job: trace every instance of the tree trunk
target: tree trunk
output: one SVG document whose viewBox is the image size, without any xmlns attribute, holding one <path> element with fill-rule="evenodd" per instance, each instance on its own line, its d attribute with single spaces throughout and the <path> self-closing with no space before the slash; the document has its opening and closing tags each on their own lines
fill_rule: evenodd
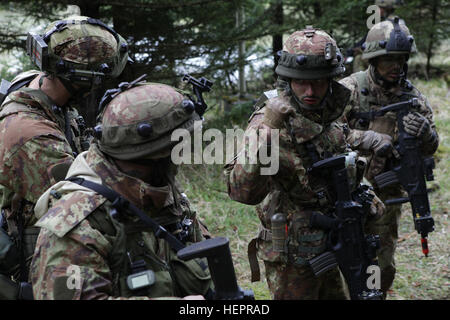
<svg viewBox="0 0 450 320">
<path fill-rule="evenodd" d="M 274 61 L 274 77 L 276 80 L 277 76 L 275 73 L 275 68 L 277 67 L 279 58 L 278 53 L 278 52 L 282 50 L 283 46 L 283 35 L 281 34 L 276 34 L 272 36 L 272 49 Z M 273 8 L 274 10 L 273 19 L 273 23 L 276 25 L 281 27 L 283 24 L 283 4 L 282 0 L 276 0 L 276 1 Z"/>
<path fill-rule="evenodd" d="M 240 40 L 238 46 L 238 63 L 239 85 L 239 97 L 241 98 L 245 97 L 246 92 L 245 69 L 245 40 Z M 243 28 L 244 20 L 244 11 L 243 7 L 239 7 L 236 12 L 236 26 L 239 30 Z"/>
<path fill-rule="evenodd" d="M 439 5 L 439 0 L 434 0 L 432 3 L 431 14 L 432 12 L 432 17 L 431 30 L 429 38 L 428 46 L 427 51 L 427 56 L 426 73 L 428 79 L 430 77 L 431 63 L 431 59 L 433 54 L 434 36 L 437 18 L 437 14 Z"/>
</svg>

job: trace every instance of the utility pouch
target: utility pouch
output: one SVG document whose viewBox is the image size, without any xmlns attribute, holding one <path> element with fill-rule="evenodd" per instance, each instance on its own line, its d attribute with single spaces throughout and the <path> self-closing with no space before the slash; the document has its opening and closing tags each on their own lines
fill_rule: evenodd
<svg viewBox="0 0 450 320">
<path fill-rule="evenodd" d="M 196 294 L 205 295 L 208 290 L 213 285 L 209 269 L 207 267 L 207 262 L 205 258 L 197 258 L 187 261 L 183 261 L 176 256 L 171 258 L 170 264 L 172 271 L 172 275 L 179 291 L 176 293 L 180 296 L 184 296 Z"/>
</svg>

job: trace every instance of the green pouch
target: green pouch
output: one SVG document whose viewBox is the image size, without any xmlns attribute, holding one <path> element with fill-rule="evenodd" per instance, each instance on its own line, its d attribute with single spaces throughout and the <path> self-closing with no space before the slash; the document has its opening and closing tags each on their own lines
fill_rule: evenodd
<svg viewBox="0 0 450 320">
<path fill-rule="evenodd" d="M 205 258 L 201 259 L 194 259 L 186 261 L 182 261 L 175 256 L 171 261 L 172 274 L 177 286 L 179 296 L 196 295 L 205 295 L 209 288 L 213 287 L 210 273 L 207 267 L 207 262 Z"/>
</svg>

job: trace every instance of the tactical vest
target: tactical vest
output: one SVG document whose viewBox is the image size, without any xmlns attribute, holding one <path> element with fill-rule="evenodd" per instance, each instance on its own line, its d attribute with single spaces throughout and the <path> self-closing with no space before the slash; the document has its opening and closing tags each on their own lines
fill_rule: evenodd
<svg viewBox="0 0 450 320">
<path fill-rule="evenodd" d="M 358 110 L 354 110 L 349 114 L 350 122 L 353 118 L 355 121 L 353 125 L 354 129 L 365 130 L 372 130 L 381 133 L 387 134 L 394 138 L 395 138 L 397 131 L 396 117 L 395 113 L 391 112 L 386 113 L 384 116 L 373 119 L 368 119 L 368 113 L 371 111 L 380 109 L 382 106 L 376 97 L 371 96 L 369 89 L 368 70 L 354 73 L 354 77 L 357 83 L 359 101 L 358 102 Z M 409 81 L 405 81 L 405 86 L 401 89 L 404 89 L 404 94 L 407 94 L 411 98 L 418 97 Z M 400 98 L 399 100 L 388 102 L 393 103 L 400 101 Z"/>
<path fill-rule="evenodd" d="M 126 297 L 143 296 L 152 298 L 163 297 L 181 297 L 196 294 L 206 295 L 212 284 L 206 259 L 195 259 L 187 261 L 180 260 L 165 240 L 156 238 L 151 229 L 140 221 L 133 221 L 132 217 L 118 218 L 116 208 L 107 200 L 99 207 L 85 217 L 78 217 L 78 219 L 86 219 L 91 227 L 101 233 L 108 241 L 112 242 L 112 248 L 105 258 L 111 272 L 112 291 L 110 295 L 114 297 Z M 153 274 L 153 281 L 144 287 L 133 289 L 129 287 L 134 275 L 138 275 L 143 272 Z M 71 299 L 75 296 L 73 290 L 68 289 L 64 281 L 55 283 L 54 293 L 58 299 L 65 298 Z M 170 225 L 163 225 L 169 232 L 173 231 Z M 64 237 L 69 230 L 64 230 L 65 234 L 60 236 Z M 78 221 L 71 228 L 77 227 Z"/>
<path fill-rule="evenodd" d="M 252 274 L 252 281 L 258 281 L 260 277 L 256 254 L 263 260 L 293 264 L 300 267 L 308 265 L 308 259 L 323 253 L 326 249 L 327 234 L 324 230 L 309 228 L 309 222 L 310 216 L 314 210 L 320 210 L 325 213 L 324 209 L 328 206 L 332 206 L 330 201 L 331 197 L 327 194 L 326 182 L 321 183 L 317 181 L 311 183 L 314 187 L 315 196 L 303 202 L 298 199 L 288 199 L 290 191 L 295 190 L 298 180 L 292 178 L 292 185 L 279 185 L 273 180 L 273 189 L 256 209 L 262 224 L 257 237 L 250 242 L 248 248 L 249 261 Z M 307 137 L 306 129 L 301 126 L 294 128 L 287 121 L 287 131 L 292 141 L 296 152 L 301 159 L 306 171 L 315 162 L 339 153 L 344 153 L 346 148 L 344 132 L 346 129 L 335 121 L 327 124 L 320 125 L 310 121 L 314 134 Z M 288 216 L 286 212 L 278 212 L 280 205 L 288 203 L 294 201 L 297 205 L 302 207 L 302 212 L 296 212 L 290 215 L 290 222 L 287 226 L 288 234 L 284 253 L 274 252 L 272 247 L 273 237 L 272 230 L 267 228 L 273 215 L 279 213 Z M 255 114 L 260 113 L 266 101 L 259 101 Z M 334 139 L 327 144 L 326 139 Z M 267 98 L 274 96 L 264 94 Z M 335 145 L 342 148 L 334 149 Z M 343 136 L 339 142 L 339 136 Z"/>
</svg>

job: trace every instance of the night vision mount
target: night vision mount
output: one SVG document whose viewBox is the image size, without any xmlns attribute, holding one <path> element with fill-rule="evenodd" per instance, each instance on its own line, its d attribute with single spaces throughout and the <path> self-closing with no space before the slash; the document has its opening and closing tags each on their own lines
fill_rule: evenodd
<svg viewBox="0 0 450 320">
<path fill-rule="evenodd" d="M 111 68 L 108 64 L 104 63 L 97 67 L 96 70 L 88 70 L 80 69 L 78 64 L 63 60 L 63 59 L 49 52 L 48 44 L 51 36 L 56 32 L 60 32 L 67 28 L 67 24 L 74 24 L 76 21 L 68 20 L 62 20 L 55 24 L 53 28 L 43 35 L 28 33 L 26 43 L 27 56 L 28 54 L 32 62 L 38 67 L 40 71 L 46 72 L 52 72 L 67 78 L 74 82 L 78 81 L 83 82 L 90 81 L 94 79 L 102 78 L 107 74 L 111 73 Z M 121 43 L 118 34 L 111 28 L 99 20 L 90 18 L 85 21 L 80 22 L 99 26 L 110 32 L 115 38 L 118 44 Z M 125 52 L 129 49 L 124 42 L 120 47 L 120 52 Z"/>
<path fill-rule="evenodd" d="M 209 80 L 204 77 L 197 79 L 191 76 L 192 75 L 185 74 L 182 80 L 193 85 L 193 91 L 197 99 L 196 101 L 190 97 L 189 98 L 193 101 L 195 108 L 196 113 L 201 117 L 202 117 L 206 110 L 207 106 L 202 96 L 203 92 L 210 92 L 213 82 Z"/>
</svg>

